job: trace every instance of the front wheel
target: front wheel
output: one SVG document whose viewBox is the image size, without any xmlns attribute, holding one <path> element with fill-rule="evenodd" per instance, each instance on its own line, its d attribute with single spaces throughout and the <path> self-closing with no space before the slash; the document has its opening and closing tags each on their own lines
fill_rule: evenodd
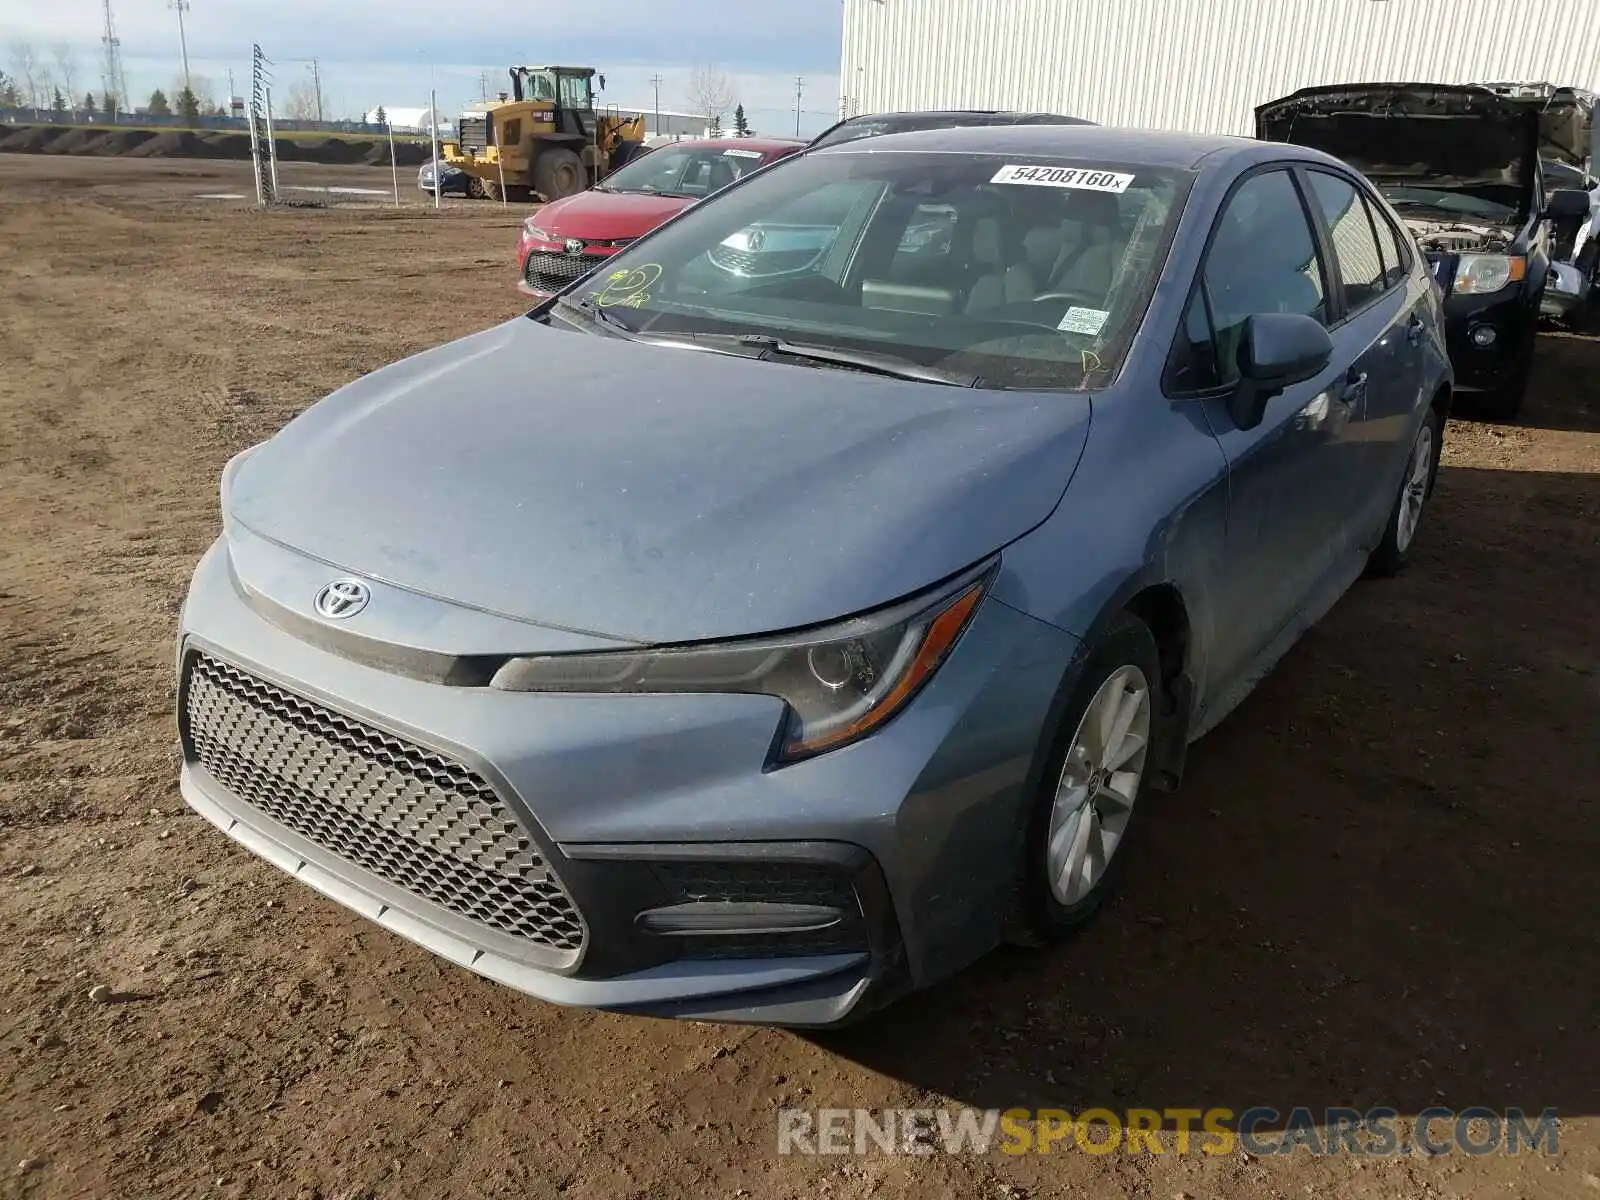
<svg viewBox="0 0 1600 1200">
<path fill-rule="evenodd" d="M 1018 940 L 1035 942 L 1063 937 L 1088 920 L 1112 890 L 1122 866 L 1147 777 L 1146 764 L 1159 761 L 1155 741 L 1160 731 L 1160 666 L 1157 646 L 1149 628 L 1126 614 L 1109 629 L 1091 653 L 1061 721 L 1025 842 L 1023 919 Z"/>
<path fill-rule="evenodd" d="M 551 147 L 542 151 L 535 160 L 533 168 L 533 189 L 542 195 L 547 202 L 558 200 L 584 190 L 588 185 L 587 172 L 579 155 L 564 147 Z"/>
<path fill-rule="evenodd" d="M 1405 563 L 1420 527 L 1426 504 L 1433 490 L 1442 444 L 1442 428 L 1437 410 L 1430 408 L 1415 435 L 1399 490 L 1382 539 L 1369 558 L 1369 573 L 1381 576 L 1393 576 Z"/>
</svg>

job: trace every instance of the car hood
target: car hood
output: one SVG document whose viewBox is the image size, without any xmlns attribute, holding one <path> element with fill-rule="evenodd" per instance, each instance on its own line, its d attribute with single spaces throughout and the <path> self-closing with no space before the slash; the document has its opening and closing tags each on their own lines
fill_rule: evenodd
<svg viewBox="0 0 1600 1200">
<path fill-rule="evenodd" d="M 1519 105 L 1537 112 L 1539 117 L 1541 151 L 1545 157 L 1556 158 L 1581 170 L 1589 160 L 1600 161 L 1600 130 L 1593 120 L 1596 97 L 1593 93 L 1579 89 L 1545 83 L 1487 83 L 1482 86 Z"/>
<path fill-rule="evenodd" d="M 1091 407 L 1085 394 L 983 391 L 820 368 L 795 367 L 562 331 L 520 318 L 366 375 L 312 407 L 238 464 L 226 491 L 226 521 L 345 572 L 517 620 L 640 643 L 689 642 L 807 626 L 877 607 L 953 575 L 1043 522 L 1060 500 L 1086 440 Z M 301 610 L 311 597 L 280 598 Z"/>
<path fill-rule="evenodd" d="M 1539 168 L 1539 115 L 1537 110 L 1478 86 L 1385 83 L 1340 85 L 1308 88 L 1256 108 L 1256 136 L 1261 139 L 1307 146 L 1340 158 L 1378 183 L 1410 183 L 1445 189 L 1491 186 L 1509 189 L 1522 198 L 1524 212 L 1530 208 Z"/>
<path fill-rule="evenodd" d="M 544 205 L 535 215 L 535 224 L 556 239 L 612 240 L 640 237 L 694 203 L 693 199 L 638 193 L 618 193 L 590 190 Z"/>
</svg>

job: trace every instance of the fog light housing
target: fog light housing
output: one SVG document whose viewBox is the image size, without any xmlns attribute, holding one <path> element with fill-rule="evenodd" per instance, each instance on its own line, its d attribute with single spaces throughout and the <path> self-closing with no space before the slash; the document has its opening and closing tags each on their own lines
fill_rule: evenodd
<svg viewBox="0 0 1600 1200">
<path fill-rule="evenodd" d="M 1497 332 L 1493 327 L 1484 325 L 1474 328 L 1469 335 L 1474 345 L 1480 348 L 1488 348 L 1494 345 L 1498 337 Z"/>
</svg>

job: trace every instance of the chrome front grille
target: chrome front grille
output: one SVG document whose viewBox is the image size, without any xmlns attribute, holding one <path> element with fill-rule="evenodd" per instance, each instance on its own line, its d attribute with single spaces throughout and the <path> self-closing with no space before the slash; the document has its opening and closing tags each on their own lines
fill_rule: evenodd
<svg viewBox="0 0 1600 1200">
<path fill-rule="evenodd" d="M 183 715 L 186 751 L 238 799 L 330 853 L 457 915 L 572 958 L 583 948 L 586 932 L 576 907 L 521 823 L 484 779 L 463 764 L 306 699 L 205 654 L 190 657 Z"/>
<path fill-rule="evenodd" d="M 586 254 L 572 255 L 559 252 L 535 251 L 529 253 L 524 270 L 524 277 L 529 286 L 545 292 L 557 292 L 593 269 L 604 260 L 602 256 Z"/>
</svg>

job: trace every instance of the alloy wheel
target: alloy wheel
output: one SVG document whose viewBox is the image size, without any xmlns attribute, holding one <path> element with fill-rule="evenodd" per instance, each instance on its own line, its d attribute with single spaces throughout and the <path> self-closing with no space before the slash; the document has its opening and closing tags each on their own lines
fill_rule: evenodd
<svg viewBox="0 0 1600 1200">
<path fill-rule="evenodd" d="M 1126 833 L 1143 776 L 1150 735 L 1152 707 L 1150 683 L 1139 666 L 1125 665 L 1109 676 L 1092 697 L 1072 738 L 1052 805 L 1046 852 L 1047 879 L 1056 902 L 1069 907 L 1082 902 L 1102 879 Z"/>
</svg>

